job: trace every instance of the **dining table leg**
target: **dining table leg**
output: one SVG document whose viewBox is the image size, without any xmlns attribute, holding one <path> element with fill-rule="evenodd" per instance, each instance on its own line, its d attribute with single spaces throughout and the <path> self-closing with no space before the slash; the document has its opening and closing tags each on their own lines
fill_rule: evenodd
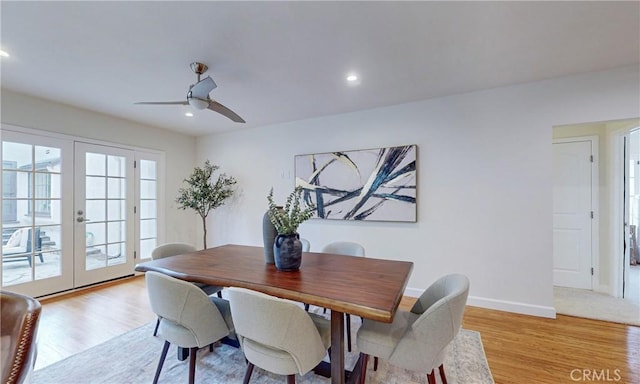
<svg viewBox="0 0 640 384">
<path fill-rule="evenodd" d="M 344 339 L 344 313 L 333 310 L 331 310 L 331 349 L 330 353 L 331 367 L 331 384 L 345 384 L 345 362 Z"/>
</svg>

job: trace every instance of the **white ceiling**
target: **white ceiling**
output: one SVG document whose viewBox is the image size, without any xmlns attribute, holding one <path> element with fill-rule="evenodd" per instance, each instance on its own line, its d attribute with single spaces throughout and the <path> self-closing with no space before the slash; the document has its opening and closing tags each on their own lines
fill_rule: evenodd
<svg viewBox="0 0 640 384">
<path fill-rule="evenodd" d="M 12 55 L 1 60 L 1 87 L 151 125 L 197 135 L 258 126 L 384 106 L 517 83 L 638 64 L 640 60 L 640 2 L 218 2 L 0 2 L 1 21 L 1 48 Z M 162 101 L 185 100 L 187 89 L 196 80 L 188 65 L 196 60 L 209 65 L 209 74 L 219 84 L 210 96 L 242 116 L 248 123 L 239 125 L 212 111 L 197 111 L 193 119 L 183 116 L 188 106 L 159 106 L 133 105 L 135 101 Z M 357 86 L 346 86 L 345 75 L 352 70 L 358 72 L 362 82 Z"/>
</svg>

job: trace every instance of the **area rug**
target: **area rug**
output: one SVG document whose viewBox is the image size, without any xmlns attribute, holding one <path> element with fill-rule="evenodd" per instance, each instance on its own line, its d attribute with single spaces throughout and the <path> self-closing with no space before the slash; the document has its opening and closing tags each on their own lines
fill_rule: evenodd
<svg viewBox="0 0 640 384">
<path fill-rule="evenodd" d="M 587 290 L 561 287 L 554 287 L 554 305 L 558 314 L 606 321 L 620 323 L 629 325 L 640 326 L 640 306 L 621 298 L 616 298 L 608 295 Z"/>
<path fill-rule="evenodd" d="M 33 384 L 107 384 L 152 383 L 163 343 L 162 338 L 152 336 L 154 324 L 148 324 L 92 348 L 34 372 Z M 448 383 L 491 384 L 493 379 L 486 360 L 479 332 L 462 329 L 450 347 L 445 363 L 445 367 Z M 196 370 L 196 382 L 215 384 L 241 383 L 246 367 L 244 357 L 241 350 L 224 344 L 217 344 L 211 353 L 208 348 L 199 349 Z M 422 375 L 393 366 L 380 359 L 378 370 L 374 372 L 370 363 L 367 375 L 367 383 L 377 384 L 427 383 L 426 375 Z M 187 382 L 188 374 L 188 360 L 178 361 L 176 357 L 176 349 L 172 344 L 167 357 L 158 383 L 174 383 Z M 272 374 L 255 367 L 250 383 L 281 384 L 286 381 L 284 377 Z M 330 379 L 322 377 L 311 372 L 296 378 L 296 383 L 321 384 L 330 383 Z M 351 369 L 357 360 L 358 352 L 355 347 L 351 353 L 346 352 L 346 367 Z M 352 316 L 353 335 L 361 322 L 358 317 Z"/>
</svg>

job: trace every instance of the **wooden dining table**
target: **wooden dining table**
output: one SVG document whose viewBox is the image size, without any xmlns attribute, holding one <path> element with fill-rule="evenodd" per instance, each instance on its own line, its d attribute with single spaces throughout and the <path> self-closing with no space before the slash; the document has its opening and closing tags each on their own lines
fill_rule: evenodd
<svg viewBox="0 0 640 384">
<path fill-rule="evenodd" d="M 226 245 L 138 264 L 135 271 L 157 271 L 187 281 L 227 287 L 242 287 L 282 298 L 331 309 L 331 320 L 330 376 L 333 384 L 358 381 L 360 359 L 351 374 L 345 372 L 344 329 L 344 313 L 383 322 L 392 322 L 413 268 L 413 262 L 309 252 L 303 253 L 301 266 L 298 271 L 290 272 L 280 271 L 272 264 L 265 263 L 263 247 L 236 245 Z"/>
</svg>

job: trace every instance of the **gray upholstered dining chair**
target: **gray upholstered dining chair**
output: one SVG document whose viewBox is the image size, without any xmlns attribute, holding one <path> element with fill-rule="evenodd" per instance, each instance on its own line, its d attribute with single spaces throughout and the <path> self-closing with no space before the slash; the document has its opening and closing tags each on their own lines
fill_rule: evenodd
<svg viewBox="0 0 640 384">
<path fill-rule="evenodd" d="M 244 377 L 244 384 L 248 383 L 255 365 L 278 375 L 287 375 L 287 382 L 291 384 L 295 383 L 295 374 L 304 375 L 321 362 L 331 344 L 330 327 L 330 321 L 319 316 L 305 312 L 297 303 L 242 288 L 231 287 L 226 291 L 229 298 L 232 316 L 234 320 L 235 328 L 242 349 L 249 364 Z"/>
<path fill-rule="evenodd" d="M 162 244 L 153 249 L 151 255 L 152 260 L 179 255 L 196 251 L 196 248 L 190 244 L 181 242 L 173 242 Z M 211 295 L 217 293 L 218 297 L 222 299 L 221 291 L 223 287 L 198 283 L 192 283 L 204 291 L 207 295 Z M 160 321 L 160 317 L 158 317 L 153 335 L 156 336 Z"/>
<path fill-rule="evenodd" d="M 36 339 L 41 310 L 41 304 L 34 298 L 21 294 L 5 291 L 0 291 L 0 337 L 1 341 L 0 366 L 0 376 L 3 384 L 19 384 L 25 382 L 30 382 L 30 375 L 33 370 L 36 358 Z"/>
<path fill-rule="evenodd" d="M 342 255 L 364 257 L 365 255 L 365 249 L 361 244 L 354 242 L 341 241 L 337 241 L 326 245 L 322 250 L 322 253 L 327 253 L 338 254 Z"/>
<path fill-rule="evenodd" d="M 351 256 L 361 257 L 365 257 L 365 249 L 361 244 L 354 242 L 341 241 L 337 241 L 327 245 L 322 249 L 322 253 L 327 253 Z M 347 348 L 350 353 L 352 349 L 351 328 L 351 319 L 350 314 L 346 313 L 345 314 L 346 331 L 347 339 Z"/>
<path fill-rule="evenodd" d="M 302 244 L 302 251 L 305 252 L 309 252 L 310 250 L 310 244 L 309 240 L 308 240 L 304 238 L 301 238 L 299 239 Z"/>
<path fill-rule="evenodd" d="M 193 284 L 158 272 L 148 271 L 145 277 L 151 307 L 154 313 L 161 318 L 159 330 L 160 335 L 165 341 L 154 379 L 153 384 L 157 383 L 171 342 L 180 347 L 190 349 L 189 374 L 189 383 L 193 384 L 195 377 L 196 357 L 198 349 L 210 345 L 226 336 L 235 337 L 233 322 L 230 313 L 229 303 L 223 299 L 208 295 Z"/>
<path fill-rule="evenodd" d="M 442 382 L 447 383 L 443 364 L 448 346 L 458 333 L 460 328 L 469 290 L 469 280 L 465 275 L 451 274 L 438 279 L 420 296 L 410 311 L 397 311 L 392 323 L 383 323 L 366 319 L 357 334 L 357 345 L 363 356 L 361 383 L 365 383 L 367 361 L 369 356 L 380 357 L 399 367 L 427 374 L 429 384 L 435 384 L 435 368 L 439 369 Z"/>
</svg>

